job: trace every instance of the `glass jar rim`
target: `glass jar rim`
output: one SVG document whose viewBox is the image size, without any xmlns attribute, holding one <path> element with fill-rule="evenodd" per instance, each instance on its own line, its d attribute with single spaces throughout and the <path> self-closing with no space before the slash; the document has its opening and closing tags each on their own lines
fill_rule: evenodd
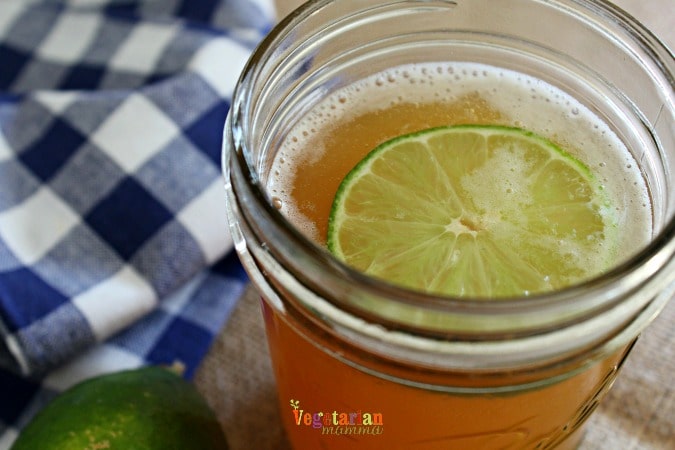
<svg viewBox="0 0 675 450">
<path fill-rule="evenodd" d="M 672 261 L 675 257 L 675 215 L 671 215 L 659 233 L 642 249 L 611 269 L 597 276 L 559 290 L 491 301 L 481 298 L 441 296 L 425 292 L 409 290 L 366 275 L 344 264 L 293 226 L 271 202 L 252 161 L 246 152 L 245 131 L 249 125 L 247 112 L 243 110 L 251 101 L 251 84 L 258 82 L 258 70 L 270 54 L 274 53 L 283 38 L 305 19 L 332 2 L 328 0 L 317 0 L 306 3 L 276 26 L 255 52 L 244 70 L 240 83 L 235 91 L 228 126 L 235 142 L 231 161 L 223 155 L 223 166 L 229 181 L 231 169 L 237 171 L 248 183 L 233 183 L 233 188 L 243 199 L 238 203 L 246 209 L 255 208 L 260 215 L 256 225 L 251 225 L 268 252 L 287 270 L 313 291 L 331 299 L 335 305 L 376 322 L 382 319 L 371 311 L 365 311 L 344 302 L 344 298 L 335 298 L 332 284 L 327 288 L 304 272 L 309 266 L 322 268 L 322 278 L 342 281 L 338 284 L 352 293 L 355 285 L 363 293 L 395 303 L 405 308 L 427 309 L 435 313 L 444 312 L 450 314 L 509 317 L 555 315 L 557 311 L 578 309 L 594 316 L 615 306 L 619 300 L 604 295 L 617 290 L 633 291 L 659 274 L 672 282 L 675 276 L 661 273 L 666 266 L 675 269 Z M 607 20 L 612 20 L 626 31 L 625 37 L 638 41 L 643 48 L 657 46 L 660 54 L 670 55 L 671 61 L 659 61 L 658 68 L 665 73 L 671 87 L 675 86 L 675 66 L 672 52 L 636 20 L 619 8 L 603 0 L 553 0 L 542 2 L 583 9 Z M 577 322 L 579 314 L 571 314 L 562 321 L 539 324 L 544 328 Z M 411 324 L 388 323 L 407 330 Z M 287 255 L 302 255 L 301 262 L 295 261 Z M 399 0 L 381 3 L 408 3 L 413 0 Z M 526 333 L 535 333 L 537 329 L 529 328 Z M 230 162 L 236 167 L 229 169 Z M 532 0 L 539 3 L 543 0 Z"/>
</svg>

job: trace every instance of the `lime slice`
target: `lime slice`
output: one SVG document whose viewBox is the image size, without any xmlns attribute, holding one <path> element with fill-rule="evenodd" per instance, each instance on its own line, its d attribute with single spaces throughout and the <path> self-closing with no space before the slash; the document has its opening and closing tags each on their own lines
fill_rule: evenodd
<svg viewBox="0 0 675 450">
<path fill-rule="evenodd" d="M 596 275 L 606 269 L 612 258 L 614 222 L 605 192 L 586 165 L 548 140 L 522 129 L 497 126 L 464 125 L 434 128 L 395 138 L 376 147 L 345 177 L 337 192 L 330 215 L 327 242 L 330 251 L 349 265 L 370 275 L 409 288 L 450 296 L 493 297 L 520 296 L 562 288 Z"/>
</svg>

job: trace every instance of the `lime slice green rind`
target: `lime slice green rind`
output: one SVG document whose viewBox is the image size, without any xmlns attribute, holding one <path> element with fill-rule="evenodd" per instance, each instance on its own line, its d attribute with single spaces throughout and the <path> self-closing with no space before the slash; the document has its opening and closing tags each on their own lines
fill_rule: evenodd
<svg viewBox="0 0 675 450">
<path fill-rule="evenodd" d="M 329 219 L 327 245 L 330 251 L 349 265 L 370 275 L 405 287 L 445 295 L 495 298 L 526 295 L 561 288 L 592 276 L 605 269 L 612 257 L 613 237 L 616 226 L 611 207 L 601 185 L 585 164 L 552 142 L 529 131 L 501 126 L 463 125 L 434 128 L 398 137 L 379 145 L 350 171 L 337 191 Z"/>
</svg>

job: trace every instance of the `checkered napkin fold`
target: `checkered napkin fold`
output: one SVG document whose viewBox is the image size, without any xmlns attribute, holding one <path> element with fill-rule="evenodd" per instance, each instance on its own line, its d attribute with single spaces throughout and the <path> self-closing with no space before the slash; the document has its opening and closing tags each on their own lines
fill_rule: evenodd
<svg viewBox="0 0 675 450">
<path fill-rule="evenodd" d="M 6 379 L 10 373 L 41 377 L 93 348 L 100 348 L 94 364 L 111 368 L 108 357 L 115 357 L 121 366 L 181 361 L 191 374 L 226 319 L 246 280 L 231 249 L 224 209 L 224 190 L 219 168 L 223 124 L 235 82 L 254 45 L 269 28 L 273 10 L 267 0 L 199 0 L 133 1 L 73 0 L 69 2 L 0 0 L 0 369 L 0 423 L 14 420 L 7 408 L 13 400 Z"/>
</svg>

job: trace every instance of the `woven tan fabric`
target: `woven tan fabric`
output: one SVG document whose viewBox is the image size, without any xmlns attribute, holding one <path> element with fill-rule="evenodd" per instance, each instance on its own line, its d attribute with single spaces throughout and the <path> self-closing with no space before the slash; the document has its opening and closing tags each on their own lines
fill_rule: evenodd
<svg viewBox="0 0 675 450">
<path fill-rule="evenodd" d="M 216 412 L 228 435 L 232 450 L 275 450 L 290 449 L 281 429 L 273 376 L 266 345 L 258 294 L 250 287 L 197 373 L 195 382 Z M 675 450 L 675 301 L 672 301 L 654 323 L 643 333 L 609 395 L 589 421 L 581 450 Z M 675 48 L 675 0 L 617 0 L 616 3 L 637 17 L 673 48 Z M 280 14 L 285 14 L 301 1 L 295 0 L 277 0 Z"/>
<path fill-rule="evenodd" d="M 216 413 L 225 430 L 232 450 L 261 450 L 286 449 L 290 448 L 285 442 L 281 428 L 275 390 L 275 385 L 265 337 L 260 305 L 260 298 L 254 288 L 250 287 L 247 291 L 196 374 L 195 382 Z"/>
</svg>

